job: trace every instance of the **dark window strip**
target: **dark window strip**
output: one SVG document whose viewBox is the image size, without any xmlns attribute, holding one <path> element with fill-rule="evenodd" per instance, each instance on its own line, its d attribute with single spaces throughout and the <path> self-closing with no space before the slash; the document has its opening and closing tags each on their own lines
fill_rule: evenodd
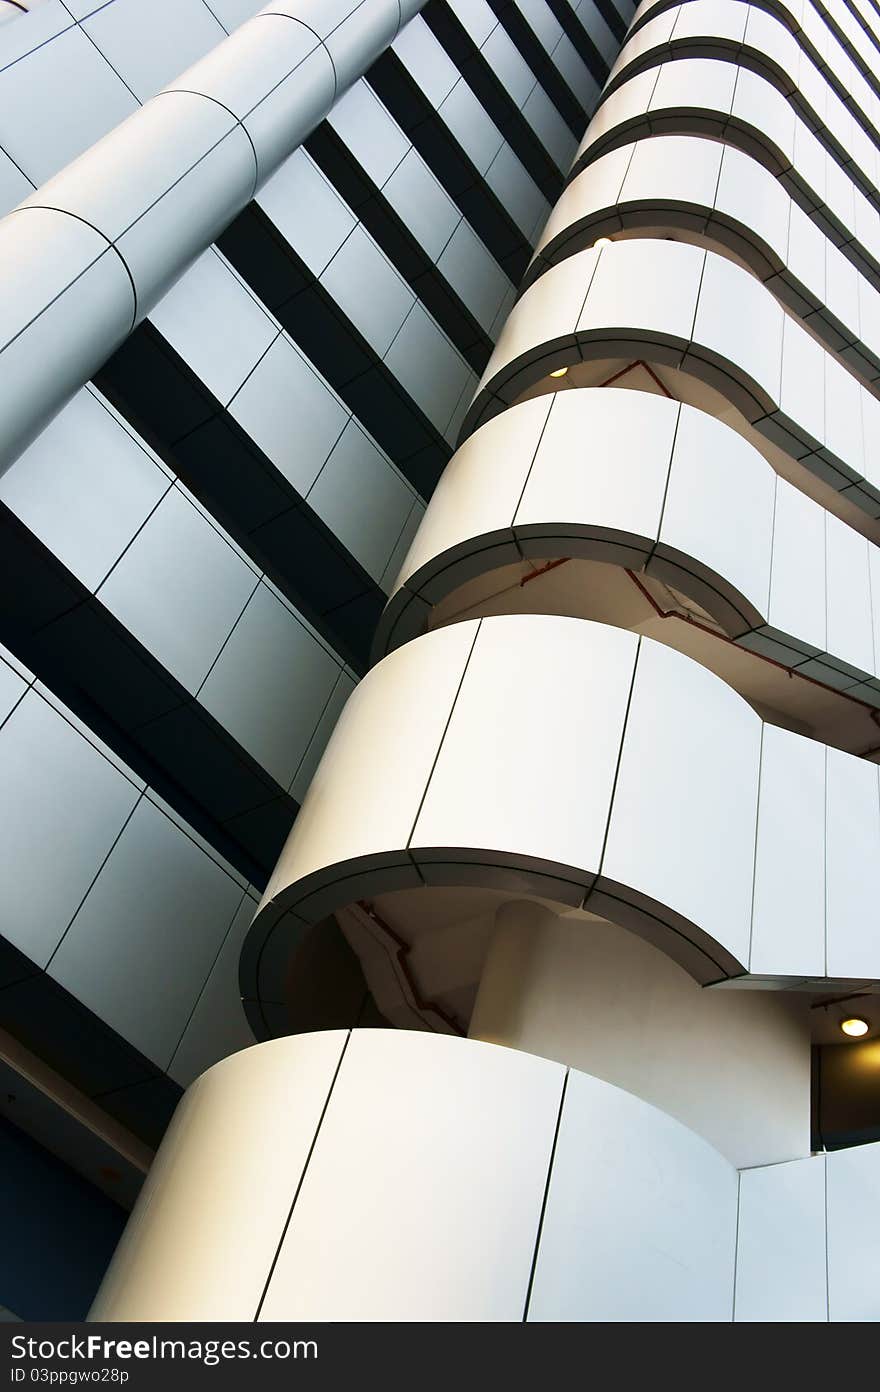
<svg viewBox="0 0 880 1392">
<path fill-rule="evenodd" d="M 325 121 L 305 143 L 305 148 L 437 322 L 477 374 L 482 374 L 492 350 L 492 341 L 484 330 L 334 130 Z"/>
<path fill-rule="evenodd" d="M 531 258 L 532 248 L 501 202 L 491 190 L 438 113 L 394 53 L 388 49 L 368 72 L 366 79 L 478 235 L 514 284 L 518 284 Z"/>
<path fill-rule="evenodd" d="M 422 17 L 549 202 L 554 202 L 559 195 L 560 181 L 564 175 L 512 98 L 459 20 L 442 0 L 430 0 L 422 12 Z M 582 136 L 588 120 L 587 114 L 571 94 L 563 112 L 532 63 L 528 63 L 534 75 L 577 138 Z M 514 38 L 517 47 L 528 62 L 528 55 Z"/>
<path fill-rule="evenodd" d="M 247 553 L 338 653 L 360 672 L 366 669 L 373 631 L 386 599 L 379 587 L 152 324 L 145 323 L 136 330 L 94 379 L 96 385 Z"/>
<path fill-rule="evenodd" d="M 627 35 L 628 26 L 627 22 L 620 14 L 611 0 L 593 0 L 594 6 L 607 25 L 614 37 L 622 44 Z M 548 0 L 555 14 L 556 6 L 570 8 L 566 0 Z M 576 14 L 575 16 L 576 22 L 581 23 Z"/>
<path fill-rule="evenodd" d="M 263 886 L 299 806 L 197 701 L 4 505 L 0 507 L 0 639 L 78 718 L 250 882 Z M 268 806 L 273 807 L 274 836 L 264 813 L 267 834 L 260 841 L 248 834 L 246 817 Z"/>
<path fill-rule="evenodd" d="M 609 72 L 609 65 L 595 44 L 584 25 L 566 0 L 547 0 L 547 4 L 582 59 L 601 88 L 606 80 Z M 626 31 L 625 26 L 610 4 L 601 5 L 594 0 L 595 6 L 601 16 L 609 25 L 616 40 L 622 45 Z M 610 24 L 605 9 L 613 12 L 617 24 Z"/>
<path fill-rule="evenodd" d="M 490 7 L 551 101 L 576 138 L 581 139 L 589 118 L 587 108 L 581 98 L 569 85 L 521 11 L 511 0 L 487 0 Z M 429 0 L 429 7 L 443 0 Z"/>
<path fill-rule="evenodd" d="M 217 245 L 261 301 L 269 309 L 361 423 L 369 431 L 424 499 L 429 498 L 452 452 L 451 447 L 267 217 L 255 204 L 251 204 L 218 239 Z"/>
<path fill-rule="evenodd" d="M 88 1097 L 99 1100 L 100 1106 L 148 1145 L 157 1146 L 183 1089 L 81 1002 L 4 939 L 0 940 L 0 1026 Z"/>
</svg>

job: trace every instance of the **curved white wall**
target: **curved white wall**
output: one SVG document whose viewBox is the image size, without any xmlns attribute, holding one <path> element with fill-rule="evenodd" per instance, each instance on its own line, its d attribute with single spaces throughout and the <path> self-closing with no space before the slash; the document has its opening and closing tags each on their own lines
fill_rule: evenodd
<svg viewBox="0 0 880 1392">
<path fill-rule="evenodd" d="M 689 659 L 649 639 L 583 620 L 531 615 L 468 621 L 420 637 L 387 657 L 362 681 L 345 708 L 267 889 L 244 950 L 243 995 L 278 1001 L 290 930 L 367 896 L 424 884 L 493 885 L 588 909 L 651 938 L 701 982 L 746 973 L 809 983 L 823 978 L 872 980 L 879 976 L 873 907 L 880 890 L 880 767 L 764 723 L 726 684 Z"/>
<path fill-rule="evenodd" d="M 378 57 L 424 0 L 275 0 L 0 221 L 0 258 L 18 272 L 6 282 L 0 305 L 0 362 L 6 387 L 2 397 L 0 469 L 7 467 L 78 388 L 82 386 L 199 253 L 204 251 L 266 179 L 327 114 L 337 97 Z"/>
<path fill-rule="evenodd" d="M 875 1197 L 880 1179 L 880 1146 L 738 1174 L 710 1145 L 657 1109 L 589 1075 L 512 1050 L 424 1034 L 371 1030 L 288 1038 L 252 1048 L 217 1065 L 190 1089 L 174 1120 L 90 1315 L 95 1320 L 194 1320 L 729 1321 L 738 1318 L 876 1319 L 876 1285 L 869 1276 L 880 1246 Z"/>
<path fill-rule="evenodd" d="M 403 565 L 377 633 L 375 651 L 380 655 L 425 629 L 433 607 L 467 581 L 525 557 L 584 556 L 648 572 L 697 600 L 742 646 L 769 653 L 792 669 L 806 663 L 814 677 L 880 707 L 880 549 L 779 477 L 753 446 L 723 423 L 697 409 L 663 397 L 612 389 L 580 388 L 519 403 L 483 425 L 467 439 L 447 466 Z"/>
<path fill-rule="evenodd" d="M 880 512 L 880 468 L 875 442 L 880 441 L 880 401 L 803 329 L 750 273 L 721 256 L 690 245 L 653 240 L 624 240 L 603 248 L 583 251 L 548 269 L 523 295 L 509 316 L 462 426 L 462 439 L 558 367 L 597 357 L 638 357 L 645 353 L 712 385 L 771 441 L 874 517 Z"/>
<path fill-rule="evenodd" d="M 776 1163 L 808 1155 L 810 1148 L 811 1063 L 809 1003 L 803 995 L 773 991 L 696 989 L 693 980 L 658 948 L 608 921 L 583 922 L 527 901 L 508 901 L 498 910 L 467 1035 L 557 1061 L 628 1090 L 689 1127 L 738 1167 Z"/>
</svg>

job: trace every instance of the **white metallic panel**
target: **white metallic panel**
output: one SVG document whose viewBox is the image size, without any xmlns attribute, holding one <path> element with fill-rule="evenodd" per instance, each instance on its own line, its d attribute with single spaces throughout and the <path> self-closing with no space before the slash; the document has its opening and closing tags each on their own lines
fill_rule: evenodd
<svg viewBox="0 0 880 1392">
<path fill-rule="evenodd" d="M 657 1108 L 587 1074 L 570 1071 L 550 1180 L 528 1316 L 529 1321 L 644 1322 L 719 1322 L 730 1320 L 736 1228 L 736 1170 L 712 1146 Z"/>
<path fill-rule="evenodd" d="M 368 234 L 360 223 L 347 239 L 322 275 L 321 283 L 380 357 L 385 355 L 416 299 L 406 283 Z"/>
<path fill-rule="evenodd" d="M 256 201 L 316 277 L 320 275 L 356 225 L 357 219 L 304 150 L 299 149 L 285 161 L 258 193 Z"/>
<path fill-rule="evenodd" d="M 755 234 L 784 262 L 787 249 L 789 216 L 791 200 L 779 182 L 768 175 L 768 171 L 747 155 L 731 146 L 725 146 L 714 206 L 719 213 L 727 214 Z M 699 202 L 711 207 L 714 199 L 711 193 L 708 198 Z"/>
<path fill-rule="evenodd" d="M 462 847 L 476 853 L 484 849 L 503 861 L 534 858 L 572 868 L 572 883 L 581 884 L 598 870 L 638 639 L 631 633 L 570 618 L 502 616 L 482 623 L 410 842 L 417 859 L 421 848 Z M 539 820 L 533 815 L 536 805 L 543 810 Z"/>
<path fill-rule="evenodd" d="M 491 382 L 501 369 L 523 357 L 525 361 L 542 356 L 543 345 L 561 340 L 573 346 L 570 361 L 576 361 L 579 356 L 573 347 L 575 327 L 601 253 L 590 250 L 578 254 L 549 269 L 536 284 L 529 288 L 511 310 L 483 376 L 481 386 Z"/>
<path fill-rule="evenodd" d="M 400 60 L 429 101 L 437 110 L 459 79 L 458 69 L 420 16 L 416 16 L 401 31 L 391 46 L 391 50 Z"/>
<path fill-rule="evenodd" d="M 449 95 L 445 98 L 440 107 L 440 113 L 444 121 L 480 174 L 485 176 L 504 141 L 500 132 L 464 79 L 460 79 Z"/>
<path fill-rule="evenodd" d="M 728 426 L 703 412 L 683 404 L 676 434 L 659 541 L 710 567 L 749 601 L 761 615 L 766 615 L 770 577 L 775 479 L 762 457 Z"/>
<path fill-rule="evenodd" d="M 381 189 L 411 148 L 410 142 L 371 88 L 363 79 L 351 88 L 340 101 L 336 102 L 328 118 L 328 124 L 337 134 L 377 187 Z"/>
<path fill-rule="evenodd" d="M 734 98 L 734 89 L 738 79 L 742 79 L 744 72 L 725 62 L 708 60 L 682 59 L 664 64 L 660 68 L 649 104 L 640 106 L 639 111 L 659 112 L 668 109 L 705 108 L 709 111 L 729 112 Z"/>
<path fill-rule="evenodd" d="M 782 414 L 797 427 L 799 437 L 805 432 L 812 444 L 819 445 L 825 440 L 826 416 L 825 370 L 827 354 L 816 340 L 790 316 L 786 315 L 783 327 L 783 346 L 779 404 Z"/>
<path fill-rule="evenodd" d="M 401 849 L 406 845 L 477 630 L 476 622 L 456 625 L 409 644 L 390 655 L 357 686 L 344 709 L 264 895 L 265 904 L 289 884 L 350 859 Z"/>
<path fill-rule="evenodd" d="M 578 333 L 605 328 L 634 326 L 657 334 L 664 340 L 689 341 L 699 292 L 701 307 L 703 302 L 700 281 L 705 254 L 701 249 L 678 243 L 664 243 L 658 256 L 658 244 L 652 241 L 630 240 L 602 248 L 585 304 L 577 323 Z M 596 253 L 583 253 L 570 259 L 575 263 Z"/>
<path fill-rule="evenodd" d="M 844 464 L 858 476 L 862 476 L 864 468 L 864 454 L 860 402 L 860 397 L 863 390 L 847 369 L 829 354 L 825 354 L 825 443 L 828 449 Z"/>
<path fill-rule="evenodd" d="M 506 141 L 499 148 L 485 176 L 486 184 L 496 195 L 509 215 L 530 243 L 534 244 L 538 233 L 550 211 L 551 207 Z"/>
<path fill-rule="evenodd" d="M 282 335 L 277 338 L 230 403 L 229 411 L 299 493 L 306 494 L 349 419 L 348 411 L 286 336 Z"/>
<path fill-rule="evenodd" d="M 758 785 L 761 721 L 740 697 L 714 675 L 661 644 L 642 641 L 626 726 L 601 877 L 629 887 L 651 900 L 666 905 L 711 936 L 745 965 L 748 953 Z M 682 721 L 682 686 L 687 681 L 688 717 Z M 718 895 L 719 881 L 724 883 L 726 893 Z"/>
<path fill-rule="evenodd" d="M 682 136 L 670 135 L 658 140 L 640 141 L 630 148 L 632 157 L 619 194 L 619 201 L 667 199 L 671 197 L 699 208 L 711 208 L 718 183 L 723 154 L 726 163 L 731 151 L 713 142 Z M 592 172 L 579 177 L 589 185 L 592 181 Z M 603 158 L 613 159 L 625 153 L 621 150 Z"/>
<path fill-rule="evenodd" d="M 408 516 L 414 500 L 413 492 L 388 458 L 354 421 L 350 419 L 307 497 L 309 505 L 375 581 L 380 581 L 395 543 Z"/>
<path fill-rule="evenodd" d="M 106 404 L 91 390 L 83 388 L 0 479 L 0 498 L 87 588 L 94 591 L 171 484 L 146 447 L 114 415 Z"/>
<path fill-rule="evenodd" d="M 28 687 L 29 682 L 0 657 L 0 727 L 4 723 Z"/>
<path fill-rule="evenodd" d="M 593 212 L 614 207 L 627 183 L 625 176 L 634 156 L 633 147 L 624 147 L 602 156 L 589 166 L 588 170 L 575 177 L 565 189 L 554 207 L 538 241 L 537 248 L 539 252 L 558 235 Z M 636 154 L 640 147 L 635 146 Z"/>
<path fill-rule="evenodd" d="M 411 147 L 382 187 L 382 193 L 410 231 L 417 239 L 432 259 L 441 258 L 439 268 L 443 271 L 442 254 L 457 226 L 468 230 L 457 207 L 416 150 Z M 489 258 L 497 274 L 502 274 L 493 259 Z"/>
<path fill-rule="evenodd" d="M 766 723 L 763 729 L 751 945 L 749 971 L 756 976 L 800 976 L 811 978 L 823 976 L 825 967 L 825 749 L 821 743 Z"/>
<path fill-rule="evenodd" d="M 365 1030 L 352 1033 L 263 1304 L 261 1320 L 382 1320 L 393 1310 L 396 1321 L 518 1321 L 522 1319 L 564 1074 L 560 1065 L 475 1042 L 397 1031 Z M 397 1215 L 393 1240 L 389 1240 L 390 1215 Z"/>
<path fill-rule="evenodd" d="M 0 805 L 4 832 L 0 842 L 0 870 L 4 887 L 3 936 L 40 967 L 45 966 L 139 797 L 138 788 L 124 776 L 56 710 L 33 689 L 17 705 L 0 730 Z"/>
<path fill-rule="evenodd" d="M 735 1320 L 739 1322 L 825 1322 L 828 1314 L 826 1279 L 825 1226 L 825 1163 L 829 1157 L 817 1156 L 741 1171 L 737 1246 Z"/>
<path fill-rule="evenodd" d="M 451 440 L 454 434 L 447 427 L 471 373 L 465 360 L 419 302 L 415 302 L 385 355 L 386 365 L 436 428 Z"/>
<path fill-rule="evenodd" d="M 168 1067 L 169 1075 L 182 1086 L 186 1087 L 208 1068 L 220 1060 L 257 1042 L 248 1024 L 240 998 L 238 968 L 242 943 L 257 906 L 257 900 L 245 895 L 234 918 L 195 1005 Z"/>
<path fill-rule="evenodd" d="M 829 1315 L 834 1322 L 877 1322 L 880 1317 L 880 1305 L 876 1275 L 880 1261 L 880 1145 L 875 1143 L 837 1151 L 826 1156 L 827 1175 Z"/>
<path fill-rule="evenodd" d="M 171 488 L 98 591 L 99 599 L 160 662 L 191 692 L 196 692 L 259 580 L 224 537 L 177 487 Z"/>
<path fill-rule="evenodd" d="M 250 598 L 199 693 L 201 703 L 285 790 L 289 786 L 336 680 L 340 663 L 262 583 Z"/>
<path fill-rule="evenodd" d="M 150 98 L 164 85 L 226 38 L 226 32 L 202 0 L 123 0 L 124 3 L 106 4 L 89 17 L 82 27 L 105 58 L 142 103 Z"/>
<path fill-rule="evenodd" d="M 736 74 L 736 88 L 730 109 L 733 116 L 738 118 L 751 127 L 765 139 L 769 139 L 789 162 L 793 156 L 795 127 L 798 123 L 798 118 L 784 96 L 765 79 L 746 69 L 741 67 L 733 70 Z"/>
<path fill-rule="evenodd" d="M 254 1319 L 296 1186 L 305 1166 L 347 1035 L 345 1031 L 326 1031 L 266 1043 L 220 1062 L 194 1084 L 176 1113 L 91 1312 L 91 1319 L 200 1320 Z M 272 1145 L 262 1142 L 271 1131 Z"/>
<path fill-rule="evenodd" d="M 825 519 L 823 510 L 785 480 L 778 479 L 773 538 L 773 566 L 770 589 L 769 623 L 774 628 L 798 638 L 818 651 L 826 651 Z"/>
<path fill-rule="evenodd" d="M 36 185 L 41 184 L 98 140 L 138 108 L 136 99 L 82 30 L 73 26 L 50 41 L 39 44 L 26 58 L 5 67 L 0 82 L 0 144 Z M 31 27 L 30 16 L 19 24 Z"/>
<path fill-rule="evenodd" d="M 784 312 L 780 306 L 751 274 L 720 256 L 707 253 L 699 294 L 699 301 L 694 328 L 694 343 L 706 347 L 742 368 L 773 403 L 779 400 Z"/>
<path fill-rule="evenodd" d="M 358 4 L 348 0 L 320 0 L 319 4 L 311 4 L 303 17 L 314 26 L 324 39 L 336 74 L 337 93 L 343 92 L 393 40 L 407 15 L 395 0 L 375 0 L 370 4 Z M 295 3 L 293 7 L 295 13 L 301 8 Z"/>
<path fill-rule="evenodd" d="M 826 520 L 827 610 L 827 647 L 829 653 L 869 675 L 878 671 L 874 649 L 869 566 L 871 543 L 833 515 L 828 513 Z"/>
<path fill-rule="evenodd" d="M 48 968 L 48 974 L 157 1065 L 166 1068 L 240 902 L 241 886 L 147 798 L 143 798 L 125 827 L 76 914 Z"/>
<path fill-rule="evenodd" d="M 611 389 L 585 389 L 554 394 L 552 409 L 514 521 L 517 528 L 554 523 L 545 530 L 564 537 L 568 527 L 607 528 L 647 539 L 646 555 L 657 535 L 679 411 L 663 398 Z"/>
<path fill-rule="evenodd" d="M 878 766 L 829 747 L 827 755 L 826 854 L 826 909 L 827 975 L 848 978 L 876 978 L 878 951 L 875 908 L 880 901 L 880 788 L 878 784 Z"/>
<path fill-rule="evenodd" d="M 396 582 L 395 589 L 439 555 L 477 535 L 495 532 L 499 526 L 511 527 L 519 499 L 553 399 L 543 398 L 517 405 L 486 423 L 456 451 L 438 483 Z"/>
<path fill-rule="evenodd" d="M 450 237 L 437 261 L 437 268 L 494 341 L 493 325 L 499 312 L 503 310 L 506 298 L 512 291 L 511 283 L 491 254 L 468 223 L 462 218 Z M 444 231 L 442 221 L 434 217 L 440 233 Z M 422 199 L 429 212 L 432 206 L 430 199 Z"/>
<path fill-rule="evenodd" d="M 150 320 L 222 404 L 226 405 L 281 330 L 218 253 L 212 249 L 203 254 L 150 313 Z"/>
</svg>

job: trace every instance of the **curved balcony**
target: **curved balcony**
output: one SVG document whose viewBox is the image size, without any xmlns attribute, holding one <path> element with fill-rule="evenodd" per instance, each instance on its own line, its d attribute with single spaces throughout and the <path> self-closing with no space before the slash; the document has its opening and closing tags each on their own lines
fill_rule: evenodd
<svg viewBox="0 0 880 1392">
<path fill-rule="evenodd" d="M 524 294 L 510 314 L 463 423 L 461 439 L 536 387 L 544 392 L 558 387 L 549 373 L 584 362 L 644 358 L 674 368 L 684 379 L 706 384 L 741 416 L 745 434 L 751 425 L 756 440 L 766 441 L 869 517 L 880 516 L 880 401 L 782 309 L 776 298 L 747 271 L 719 255 L 682 243 L 625 239 L 605 248 L 579 252 L 546 271 Z"/>
<path fill-rule="evenodd" d="M 568 184 L 545 227 L 521 289 L 521 294 L 549 268 L 606 236 L 655 237 L 676 230 L 684 240 L 723 251 L 744 264 L 833 351 L 838 353 L 870 384 L 880 382 L 880 292 L 810 219 L 777 180 L 757 161 L 733 147 L 699 137 L 666 135 L 642 140 L 602 156 Z"/>
<path fill-rule="evenodd" d="M 586 1073 L 491 1044 L 396 1031 L 358 1030 L 310 1034 L 253 1047 L 214 1066 L 191 1088 L 174 1118 L 90 1315 L 104 1321 L 713 1321 L 747 1320 L 854 1321 L 875 1319 L 880 1145 L 869 1145 L 738 1172 L 710 1145 L 658 1109 Z"/>
<path fill-rule="evenodd" d="M 689 0 L 674 9 L 647 14 L 623 46 L 602 95 L 608 97 L 623 80 L 669 61 L 693 58 L 719 59 L 761 76 L 776 87 L 810 129 L 821 133 L 822 141 L 874 202 L 878 202 L 877 177 L 880 142 L 880 100 L 848 54 L 839 46 L 827 45 L 821 55 L 798 27 L 795 34 L 780 18 L 761 7 L 734 0 Z"/>
<path fill-rule="evenodd" d="M 643 936 L 703 984 L 748 975 L 805 991 L 880 977 L 880 950 L 873 927 L 880 888 L 880 768 L 768 724 L 717 676 L 649 638 L 579 619 L 517 615 L 461 622 L 423 636 L 390 654 L 362 680 L 343 712 L 254 920 L 242 957 L 242 991 L 256 1032 L 285 1028 L 284 982 L 305 927 L 354 904 L 392 925 L 401 951 L 412 951 L 424 934 L 457 923 L 459 986 L 473 988 L 486 944 L 478 924 L 492 893 L 536 897 L 590 918 L 597 915 Z M 427 952 L 414 992 L 431 1001 L 453 956 Z M 462 1022 L 442 1022 L 442 1009 L 431 1027 L 456 1030 Z"/>
<path fill-rule="evenodd" d="M 730 144 L 753 156 L 785 184 L 807 212 L 867 275 L 880 280 L 880 212 L 773 85 L 758 75 L 714 59 L 680 59 L 628 79 L 604 101 L 591 122 L 572 166 L 572 177 L 607 152 L 650 134 L 704 134 Z"/>
<path fill-rule="evenodd" d="M 641 392 L 583 388 L 556 393 L 514 406 L 476 431 L 455 454 L 435 492 L 379 624 L 374 651 L 377 657 L 450 618 L 532 609 L 610 621 L 670 642 L 713 669 L 755 704 L 787 713 L 791 722 L 804 721 L 822 740 L 860 753 L 880 744 L 880 550 L 778 476 L 750 444 L 715 418 L 679 402 Z M 669 624 L 654 616 L 632 571 L 656 578 L 701 607 L 718 628 L 713 647 L 708 623 Z M 836 703 L 817 683 L 850 698 Z M 810 681 L 792 683 L 791 672 Z M 742 656 L 730 653 L 732 639 Z"/>
</svg>

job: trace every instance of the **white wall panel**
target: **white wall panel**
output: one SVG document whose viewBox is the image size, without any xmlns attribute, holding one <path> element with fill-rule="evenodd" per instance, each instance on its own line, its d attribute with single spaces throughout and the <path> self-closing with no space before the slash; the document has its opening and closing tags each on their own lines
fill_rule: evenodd
<svg viewBox="0 0 880 1392">
<path fill-rule="evenodd" d="M 91 1312 L 92 1319 L 150 1319 L 253 1320 L 299 1177 L 303 1171 L 346 1039 L 345 1031 L 329 1031 L 276 1041 L 226 1059 L 198 1080 L 178 1111 Z M 291 1090 L 295 1090 L 297 1105 L 290 1107 Z M 273 1144 L 264 1144 L 270 1126 Z M 185 1229 L 188 1242 L 178 1242 Z"/>
<path fill-rule="evenodd" d="M 373 670 L 354 691 L 338 723 L 264 896 L 265 903 L 283 887 L 348 859 L 405 847 L 478 626 L 466 622 L 404 647 L 385 660 L 394 666 Z"/>
<path fill-rule="evenodd" d="M 393 1308 L 395 1321 L 521 1321 L 565 1071 L 559 1065 L 470 1041 L 378 1030 L 355 1031 L 343 1060 L 260 1314 L 262 1320 L 370 1320 L 387 1318 Z M 396 1215 L 389 1241 L 390 1213 Z"/>
<path fill-rule="evenodd" d="M 538 622 L 506 615 L 481 626 L 410 842 L 417 859 L 422 848 L 464 847 L 468 859 L 478 860 L 481 849 L 514 864 L 524 856 L 572 867 L 574 887 L 598 870 L 638 639 L 627 632 L 568 618 L 542 617 Z M 572 888 L 572 900 L 579 903 L 579 890 Z M 540 820 L 533 815 L 536 806 L 543 808 Z"/>
<path fill-rule="evenodd" d="M 781 478 L 777 485 L 773 540 L 773 568 L 771 577 L 769 621 L 772 627 L 797 637 L 821 651 L 826 648 L 826 595 L 824 524 L 823 511 L 811 505 L 806 497 Z"/>
<path fill-rule="evenodd" d="M 737 1242 L 735 1319 L 739 1322 L 824 1322 L 827 1318 L 825 1226 L 825 1155 L 741 1172 Z"/>
<path fill-rule="evenodd" d="M 827 973 L 845 978 L 876 978 L 878 949 L 875 913 L 866 911 L 866 906 L 880 904 L 880 792 L 877 766 L 830 747 L 827 751 L 827 869 L 826 907 Z"/>
<path fill-rule="evenodd" d="M 650 899 L 669 906 L 724 945 L 744 964 L 748 955 L 761 722 L 739 697 L 712 675 L 663 646 L 642 641 L 628 716 L 602 868 L 603 879 L 626 885 Z M 681 690 L 685 670 L 689 693 L 687 722 L 681 720 Z M 717 892 L 720 881 L 726 886 L 723 896 Z"/>
<path fill-rule="evenodd" d="M 572 1071 L 569 1076 L 554 1160 L 529 1311 L 529 1321 L 727 1321 L 731 1316 L 737 1172 L 711 1146 L 658 1110 L 586 1074 Z"/>
<path fill-rule="evenodd" d="M 751 944 L 749 970 L 756 976 L 801 975 L 807 978 L 822 976 L 825 969 L 825 749 L 820 743 L 765 723 L 763 732 Z"/>
<path fill-rule="evenodd" d="M 880 1145 L 872 1144 L 834 1152 L 826 1157 L 827 1175 L 829 1315 L 832 1320 L 838 1322 L 877 1322 L 880 1317 L 880 1304 L 876 1274 L 880 1260 Z"/>
</svg>

